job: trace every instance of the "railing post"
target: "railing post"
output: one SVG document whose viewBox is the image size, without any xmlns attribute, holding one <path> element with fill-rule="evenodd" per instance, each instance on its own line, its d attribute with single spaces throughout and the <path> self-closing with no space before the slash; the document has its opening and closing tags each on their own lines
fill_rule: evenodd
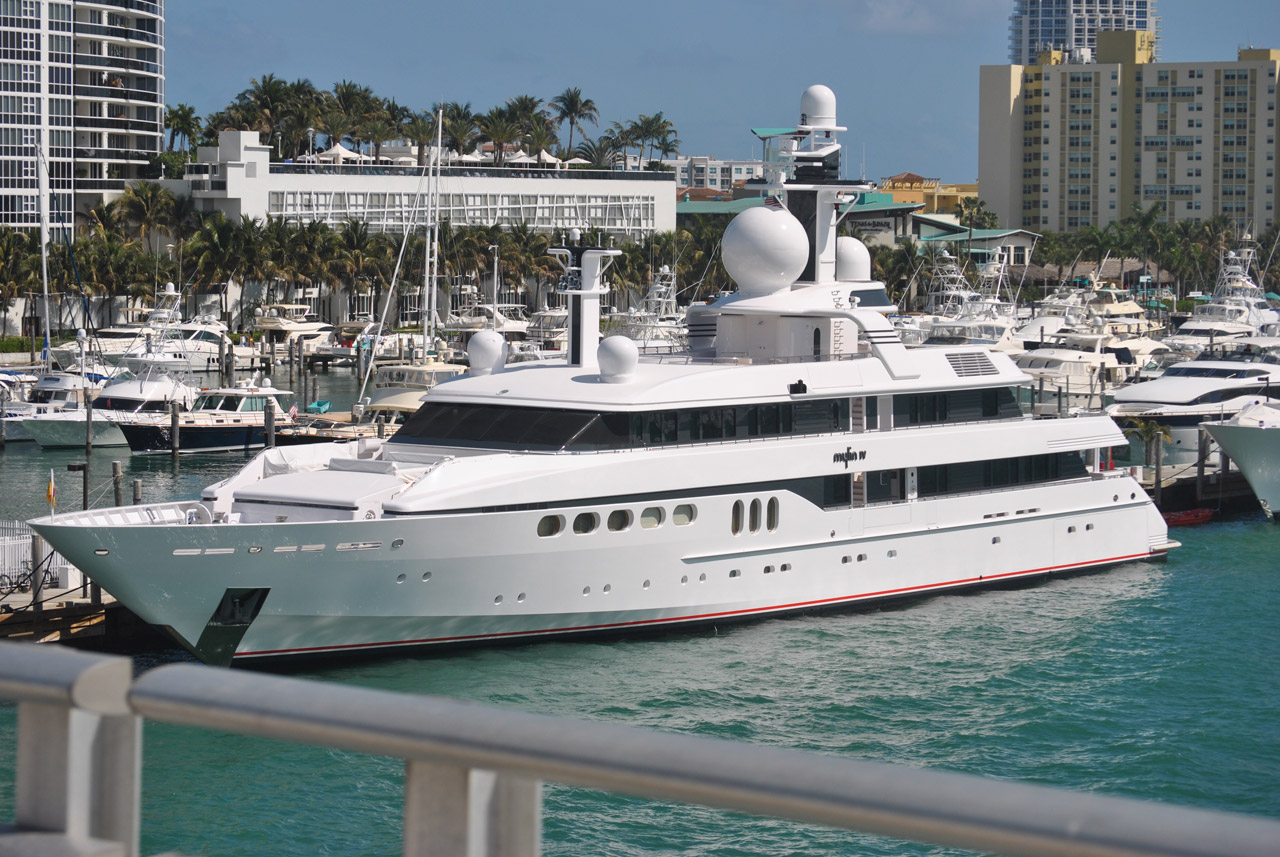
<svg viewBox="0 0 1280 857">
<path fill-rule="evenodd" d="M 139 850 L 141 755 L 141 717 L 128 713 L 126 697 L 131 678 L 131 662 L 124 658 L 106 658 L 26 643 L 4 645 L 0 655 L 4 675 L 0 680 L 0 695 L 21 698 L 18 704 L 14 801 L 14 824 L 19 832 L 55 834 L 70 839 L 117 843 L 126 857 L 137 857 Z M 34 843 L 13 853 L 46 853 Z M 10 694 L 11 689 L 27 690 L 38 689 L 38 693 Z"/>
<path fill-rule="evenodd" d="M 404 857 L 539 857 L 541 843 L 541 790 L 539 781 L 458 766 L 411 759 L 405 764 Z"/>
</svg>

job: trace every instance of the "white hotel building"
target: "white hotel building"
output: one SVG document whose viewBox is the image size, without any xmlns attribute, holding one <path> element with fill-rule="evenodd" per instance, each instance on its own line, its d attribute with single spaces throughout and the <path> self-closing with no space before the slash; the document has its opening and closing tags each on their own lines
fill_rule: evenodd
<svg viewBox="0 0 1280 857">
<path fill-rule="evenodd" d="M 191 195 L 198 211 L 221 211 L 229 217 L 282 218 L 297 223 L 321 221 L 336 227 L 349 218 L 367 222 L 372 230 L 402 233 L 407 226 L 420 228 L 424 224 L 427 186 L 422 167 L 373 164 L 271 163 L 271 147 L 260 144 L 257 132 L 223 131 L 217 147 L 201 147 L 183 179 L 163 182 L 176 193 Z M 440 214 L 453 225 L 528 225 L 539 231 L 558 232 L 572 228 L 597 228 L 615 237 L 638 240 L 653 233 L 675 229 L 676 193 L 675 174 L 667 172 L 569 170 L 552 166 L 525 165 L 496 168 L 483 165 L 444 166 L 439 180 Z"/>
</svg>

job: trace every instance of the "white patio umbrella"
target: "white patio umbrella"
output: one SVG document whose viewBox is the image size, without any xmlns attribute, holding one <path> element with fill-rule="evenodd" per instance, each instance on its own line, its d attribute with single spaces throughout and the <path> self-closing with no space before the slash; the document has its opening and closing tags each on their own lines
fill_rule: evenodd
<svg viewBox="0 0 1280 857">
<path fill-rule="evenodd" d="M 529 155 L 522 150 L 512 155 L 508 155 L 505 159 L 505 163 L 512 164 L 537 163 L 537 159 Z"/>
<path fill-rule="evenodd" d="M 395 164 L 400 165 L 416 165 L 418 159 L 408 156 L 400 156 L 394 159 Z"/>
<path fill-rule="evenodd" d="M 539 163 L 554 164 L 560 163 L 560 159 L 543 149 L 540 152 L 537 159 Z"/>
<path fill-rule="evenodd" d="M 333 147 L 320 153 L 317 157 L 321 160 L 331 162 L 358 161 L 365 157 L 344 146 L 340 143 L 336 143 Z"/>
<path fill-rule="evenodd" d="M 588 164 L 592 163 L 588 160 L 580 157 L 573 157 L 564 162 L 569 165 L 579 165 Z"/>
</svg>

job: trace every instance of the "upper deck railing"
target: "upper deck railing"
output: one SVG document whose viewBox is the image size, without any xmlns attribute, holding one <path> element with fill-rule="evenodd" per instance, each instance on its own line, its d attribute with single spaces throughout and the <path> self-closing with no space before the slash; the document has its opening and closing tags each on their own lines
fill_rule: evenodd
<svg viewBox="0 0 1280 857">
<path fill-rule="evenodd" d="M 1280 821 L 719 740 L 517 712 L 450 700 L 190 665 L 161 666 L 130 682 L 131 662 L 32 644 L 0 644 L 0 697 L 18 701 L 14 825 L 0 828 L 0 853 L 14 857 L 59 853 L 138 854 L 142 718 L 405 760 L 403 853 L 412 857 L 540 854 L 542 780 L 655 799 L 690 803 L 948 846 L 1029 857 L 1264 857 L 1274 857 L 1280 838 Z M 228 814 L 243 824 L 244 808 L 228 806 Z"/>
</svg>

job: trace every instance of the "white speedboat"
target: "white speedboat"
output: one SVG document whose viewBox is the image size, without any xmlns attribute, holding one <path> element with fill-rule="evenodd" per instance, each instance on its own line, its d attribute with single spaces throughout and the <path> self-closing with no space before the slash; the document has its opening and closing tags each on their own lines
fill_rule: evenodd
<svg viewBox="0 0 1280 857">
<path fill-rule="evenodd" d="M 136 375 L 141 376 L 154 369 L 177 373 L 217 371 L 220 357 L 232 354 L 239 361 L 249 360 L 255 355 L 252 348 L 235 344 L 228 332 L 226 325 L 214 318 L 206 316 L 192 321 L 175 323 L 161 328 L 121 356 L 118 361 Z"/>
<path fill-rule="evenodd" d="M 1057 333 L 1042 337 L 1040 341 L 1026 343 L 1030 348 L 1014 358 L 1017 365 L 1033 377 L 1036 390 L 1035 401 L 1053 406 L 1056 410 L 1099 409 L 1112 402 L 1116 391 L 1135 381 L 1144 367 L 1168 353 L 1169 349 L 1160 342 L 1145 337 L 1123 338 L 1105 331 L 1103 319 L 1097 318 L 1092 333 Z"/>
<path fill-rule="evenodd" d="M 1251 337 L 1223 343 L 1212 351 L 1203 352 L 1196 359 L 1170 365 L 1159 377 L 1131 385 L 1116 391 L 1108 413 L 1123 424 L 1137 421 L 1152 420 L 1168 428 L 1170 437 L 1165 443 L 1165 462 L 1169 464 L 1194 464 L 1199 456 L 1199 426 L 1202 422 L 1228 420 L 1247 405 L 1280 398 L 1280 337 Z"/>
<path fill-rule="evenodd" d="M 194 500 L 71 513 L 31 522 L 50 544 L 142 618 L 165 629 L 203 660 L 221 662 L 670 629 L 870 603 L 1081 571 L 1164 555 L 1172 546 L 1163 520 L 1129 472 L 1100 468 L 1098 450 L 1123 442 L 1119 428 L 1106 416 L 1034 421 L 1019 410 L 1014 390 L 1027 379 L 1006 356 L 971 346 L 905 349 L 884 314 L 849 303 L 846 283 L 869 281 L 869 270 L 841 270 L 836 263 L 838 211 L 870 183 L 840 179 L 835 98 L 825 86 L 805 91 L 801 119 L 767 166 L 773 189 L 813 218 L 808 228 L 788 210 L 754 207 L 736 216 L 723 237 L 724 264 L 740 290 L 712 305 L 698 322 L 710 354 L 641 358 L 633 340 L 614 335 L 597 346 L 604 271 L 620 250 L 579 246 L 553 250 L 567 271 L 560 287 L 573 316 L 566 362 L 505 363 L 506 344 L 491 330 L 471 338 L 470 375 L 438 385 L 394 438 L 268 450 Z"/>
<path fill-rule="evenodd" d="M 331 343 L 334 326 L 320 319 L 309 304 L 293 304 L 281 303 L 257 308 L 254 312 L 254 329 L 259 332 L 264 351 L 269 353 L 274 346 L 278 360 L 286 360 L 290 349 L 296 349 L 302 343 L 304 354 L 311 354 L 318 348 Z"/>
<path fill-rule="evenodd" d="M 137 377 L 118 378 L 101 389 L 92 401 L 93 409 L 79 408 L 57 411 L 31 417 L 23 421 L 23 429 L 43 448 L 71 448 L 84 446 L 86 442 L 86 418 L 91 411 L 93 423 L 93 445 L 99 447 L 120 447 L 129 446 L 118 424 L 140 415 L 169 414 L 172 402 L 177 401 L 183 410 L 191 408 L 199 391 L 177 377 L 161 371 L 153 371 Z"/>
<path fill-rule="evenodd" d="M 1267 515 L 1280 522 L 1280 402 L 1262 402 L 1246 406 L 1229 420 L 1202 423 L 1205 429 L 1238 467 L 1245 477 Z"/>
<path fill-rule="evenodd" d="M 30 391 L 26 401 L 5 403 L 2 417 L 6 423 L 6 436 L 8 441 L 28 441 L 33 439 L 24 424 L 32 418 L 69 410 L 76 410 L 82 408 L 86 399 L 95 395 L 101 383 L 77 373 L 51 371 L 41 374 Z"/>
</svg>

